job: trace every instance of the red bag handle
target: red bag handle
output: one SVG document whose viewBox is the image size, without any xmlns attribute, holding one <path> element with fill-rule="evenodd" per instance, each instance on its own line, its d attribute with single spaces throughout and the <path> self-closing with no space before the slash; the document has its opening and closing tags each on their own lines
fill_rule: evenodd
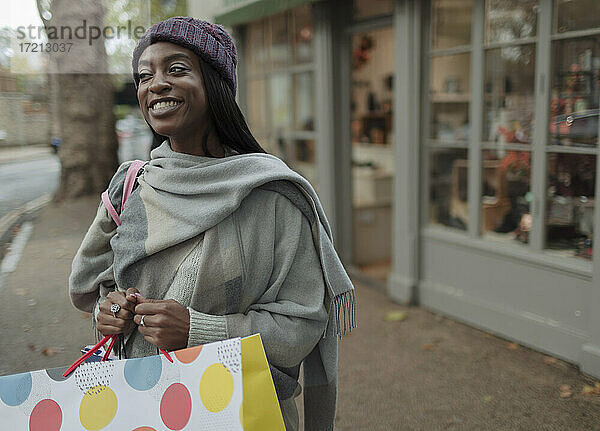
<svg viewBox="0 0 600 431">
<path fill-rule="evenodd" d="M 92 348 L 87 352 L 83 355 L 74 363 L 67 369 L 63 375 L 63 377 L 66 377 L 73 371 L 82 363 L 91 356 L 105 344 L 108 340 L 112 339 L 109 350 L 108 349 L 106 353 L 102 359 L 104 362 L 108 357 L 109 353 L 111 350 L 114 343 L 118 336 L 118 334 L 113 334 L 115 335 L 110 335 L 106 336 Z"/>
<path fill-rule="evenodd" d="M 118 337 L 118 334 L 106 336 L 91 349 L 83 355 L 64 372 L 63 377 L 67 376 L 94 353 L 110 340 L 111 341 L 101 361 L 107 360 Z M 125 202 L 131 194 L 139 171 L 147 162 L 142 160 L 134 160 L 128 169 L 123 186 L 123 192 L 121 210 L 122 212 Z M 109 198 L 108 189 L 101 194 L 102 201 L 118 227 L 122 224 L 119 215 L 112 204 Z M 172 358 L 166 350 L 160 349 L 160 352 L 164 354 L 169 361 L 173 362 Z"/>
</svg>

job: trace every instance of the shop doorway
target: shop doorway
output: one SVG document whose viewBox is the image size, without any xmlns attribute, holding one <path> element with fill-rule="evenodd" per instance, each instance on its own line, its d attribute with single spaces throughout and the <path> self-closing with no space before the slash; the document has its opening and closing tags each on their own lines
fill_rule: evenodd
<svg viewBox="0 0 600 431">
<path fill-rule="evenodd" d="M 394 171 L 394 137 L 392 128 L 394 55 L 394 34 L 392 26 L 352 34 L 350 110 L 351 164 L 352 208 L 353 264 L 364 276 L 377 282 L 386 283 L 391 270 L 393 190 L 392 189 Z"/>
</svg>

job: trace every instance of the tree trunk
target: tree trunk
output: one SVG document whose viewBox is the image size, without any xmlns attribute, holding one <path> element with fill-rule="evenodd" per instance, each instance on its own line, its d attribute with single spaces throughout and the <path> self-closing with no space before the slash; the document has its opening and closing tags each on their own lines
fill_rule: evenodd
<svg viewBox="0 0 600 431">
<path fill-rule="evenodd" d="M 57 101 L 54 106 L 53 119 L 58 125 L 58 135 L 62 141 L 58 154 L 62 165 L 60 184 L 55 197 L 56 201 L 92 194 L 99 194 L 106 188 L 118 165 L 117 152 L 117 142 L 113 109 L 113 87 L 107 71 L 107 62 L 103 38 L 95 39 L 90 45 L 89 38 L 53 39 L 52 42 L 72 44 L 68 52 L 50 53 L 50 73 L 55 73 L 53 82 L 56 86 Z M 48 31 L 51 26 L 56 28 L 67 27 L 74 33 L 77 27 L 87 27 L 88 31 L 91 26 L 103 27 L 104 9 L 101 2 L 92 0 L 53 0 L 51 7 L 52 19 L 43 21 Z"/>
</svg>

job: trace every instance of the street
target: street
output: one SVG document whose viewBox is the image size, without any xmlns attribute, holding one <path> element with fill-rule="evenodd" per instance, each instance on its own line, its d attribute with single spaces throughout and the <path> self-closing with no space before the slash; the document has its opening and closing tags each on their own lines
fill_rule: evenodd
<svg viewBox="0 0 600 431">
<path fill-rule="evenodd" d="M 0 219 L 9 212 L 46 193 L 54 193 L 58 186 L 60 175 L 60 163 L 58 157 L 54 155 L 50 155 L 35 160 L 27 161 L 17 161 L 0 165 Z"/>
</svg>

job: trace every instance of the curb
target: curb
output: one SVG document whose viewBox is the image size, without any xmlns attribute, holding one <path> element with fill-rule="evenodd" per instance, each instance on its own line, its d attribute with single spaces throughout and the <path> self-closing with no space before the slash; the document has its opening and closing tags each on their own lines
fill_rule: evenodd
<svg viewBox="0 0 600 431">
<path fill-rule="evenodd" d="M 19 208 L 10 212 L 0 219 L 0 252 L 3 252 L 6 247 L 11 243 L 12 237 L 12 229 L 24 221 L 30 221 L 34 219 L 45 206 L 51 202 L 53 197 L 52 194 L 47 193 L 31 201 Z M 0 254 L 0 262 L 2 259 L 2 254 Z"/>
</svg>

